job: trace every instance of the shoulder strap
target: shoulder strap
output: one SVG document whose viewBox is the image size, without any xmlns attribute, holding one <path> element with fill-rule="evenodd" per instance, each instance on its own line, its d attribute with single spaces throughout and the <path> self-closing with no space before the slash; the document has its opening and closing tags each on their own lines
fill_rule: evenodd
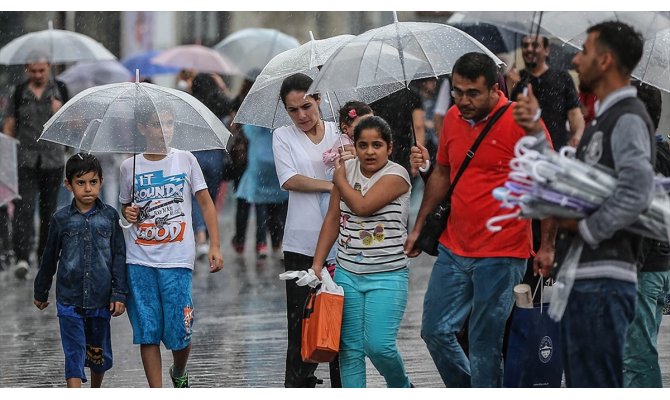
<svg viewBox="0 0 670 400">
<path fill-rule="evenodd" d="M 23 91 L 27 85 L 28 81 L 25 81 L 20 83 L 15 86 L 14 95 L 14 109 L 16 113 L 19 107 L 20 107 L 22 96 Z"/>
<path fill-rule="evenodd" d="M 467 153 L 466 156 L 449 188 L 445 200 L 449 201 L 456 185 L 466 168 L 474 156 L 475 152 L 496 121 L 500 118 L 509 107 L 511 103 L 511 101 L 499 109 L 492 117 L 483 129 Z"/>
</svg>

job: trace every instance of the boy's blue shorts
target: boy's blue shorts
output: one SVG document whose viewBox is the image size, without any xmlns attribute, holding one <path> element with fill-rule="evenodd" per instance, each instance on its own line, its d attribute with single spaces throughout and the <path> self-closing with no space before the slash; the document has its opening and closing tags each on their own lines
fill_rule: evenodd
<svg viewBox="0 0 670 400">
<path fill-rule="evenodd" d="M 87 382 L 84 368 L 89 367 L 92 372 L 103 373 L 112 367 L 111 330 L 110 326 L 111 312 L 105 308 L 87 310 L 64 305 L 57 303 L 57 313 L 59 321 L 62 345 L 65 357 L 65 379 L 80 378 L 83 382 Z"/>
<path fill-rule="evenodd" d="M 127 298 L 127 310 L 130 322 L 133 329 L 133 344 L 150 344 L 159 345 L 161 340 L 168 350 L 180 350 L 186 348 L 190 343 L 192 334 L 193 316 L 192 287 L 192 270 L 184 268 L 156 268 L 132 264 L 128 264 L 127 276 L 129 289 L 129 294 Z"/>
</svg>

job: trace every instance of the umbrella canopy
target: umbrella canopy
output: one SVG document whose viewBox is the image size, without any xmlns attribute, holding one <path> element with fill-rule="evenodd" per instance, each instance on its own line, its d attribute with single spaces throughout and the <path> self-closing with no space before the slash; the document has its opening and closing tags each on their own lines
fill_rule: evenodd
<svg viewBox="0 0 670 400">
<path fill-rule="evenodd" d="M 168 49 L 151 59 L 151 62 L 160 65 L 180 68 L 181 69 L 191 69 L 201 72 L 218 73 L 226 75 L 236 74 L 238 70 L 231 62 L 216 51 L 207 47 L 200 45 L 182 45 Z"/>
<path fill-rule="evenodd" d="M 643 82 L 670 93 L 670 29 L 666 29 L 659 32 L 652 38 L 645 41 L 643 53 L 642 57 L 635 70 L 633 71 L 632 76 Z"/>
<path fill-rule="evenodd" d="M 17 140 L 0 132 L 0 206 L 4 205 L 15 198 L 19 198 L 18 191 L 17 152 Z"/>
<path fill-rule="evenodd" d="M 45 59 L 54 64 L 90 60 L 113 60 L 117 58 L 101 44 L 88 36 L 78 33 L 65 30 L 53 29 L 51 21 L 48 29 L 23 35 L 13 40 L 0 49 L 0 64 L 11 65 L 25 64 Z"/>
<path fill-rule="evenodd" d="M 298 47 L 286 51 L 274 57 L 265 67 L 257 78 L 241 105 L 233 122 L 266 127 L 272 129 L 293 124 L 281 101 L 279 94 L 282 83 L 285 78 L 296 73 L 303 73 L 313 78 L 318 74 L 318 66 L 323 64 L 335 51 L 352 39 L 354 35 L 342 35 L 320 40 L 312 40 Z M 322 97 L 321 104 L 322 117 L 326 120 L 336 120 L 337 112 L 346 101 L 355 99 L 363 101 L 372 101 L 392 92 L 388 89 L 384 88 L 377 94 L 374 88 L 357 93 L 353 90 L 340 91 L 329 93 Z M 400 84 L 395 90 L 404 87 Z"/>
<path fill-rule="evenodd" d="M 513 31 L 485 22 L 463 22 L 459 23 L 448 23 L 453 26 L 465 32 L 480 42 L 495 54 L 504 53 L 512 51 L 517 47 L 521 40 L 522 34 L 518 32 Z"/>
<path fill-rule="evenodd" d="M 518 34 L 525 35 L 529 33 L 535 33 L 539 22 L 540 12 L 532 11 L 460 11 L 455 13 L 446 21 L 451 25 L 458 23 L 465 24 L 487 23 L 495 26 L 501 29 Z M 542 29 L 539 34 L 543 34 Z M 519 42 L 516 40 L 515 45 Z"/>
<path fill-rule="evenodd" d="M 236 32 L 228 36 L 223 40 L 214 46 L 214 49 L 219 52 L 232 62 L 238 70 L 240 74 L 253 81 L 259 73 L 268 63 L 273 57 L 287 50 L 298 47 L 301 44 L 293 37 L 274 29 L 258 28 L 248 28 Z"/>
<path fill-rule="evenodd" d="M 142 77 L 150 77 L 163 74 L 173 74 L 179 72 L 179 68 L 155 64 L 151 60 L 159 55 L 162 52 L 158 50 L 153 50 L 145 52 L 137 53 L 121 60 L 121 62 L 127 70 L 134 74 L 138 68 Z"/>
<path fill-rule="evenodd" d="M 88 89 L 74 97 L 47 121 L 42 134 L 38 140 L 46 140 L 72 147 L 84 152 L 117 153 L 132 153 L 149 152 L 153 154 L 167 154 L 170 148 L 192 151 L 225 148 L 231 134 L 222 123 L 207 107 L 190 95 L 184 92 L 147 83 L 138 83 L 126 82 L 95 87 Z M 160 138 L 145 137 L 137 130 L 137 125 L 149 120 L 152 115 L 160 127 L 162 134 Z"/>
<path fill-rule="evenodd" d="M 498 64 L 504 63 L 478 41 L 459 29 L 444 24 L 413 22 L 399 22 L 394 23 L 365 32 L 357 36 L 339 49 L 324 65 L 314 80 L 309 93 L 357 89 L 376 86 L 401 84 L 406 87 L 413 80 L 438 76 L 450 73 L 455 62 L 460 56 L 469 52 L 479 52 L 487 54 Z"/>
<path fill-rule="evenodd" d="M 610 20 L 620 21 L 628 24 L 642 33 L 645 39 L 650 39 L 654 37 L 657 32 L 670 27 L 670 19 L 667 14 L 663 14 L 659 12 L 647 11 L 581 11 L 577 12 L 559 11 L 552 11 L 543 13 L 542 26 L 548 33 L 577 48 L 581 47 L 587 35 L 586 31 L 589 27 L 598 23 Z"/>
<path fill-rule="evenodd" d="M 74 95 L 84 90 L 94 86 L 131 81 L 133 76 L 122 64 L 114 60 L 107 60 L 103 61 L 81 61 L 70 67 L 58 76 L 58 79 L 66 83 L 71 94 Z"/>
</svg>

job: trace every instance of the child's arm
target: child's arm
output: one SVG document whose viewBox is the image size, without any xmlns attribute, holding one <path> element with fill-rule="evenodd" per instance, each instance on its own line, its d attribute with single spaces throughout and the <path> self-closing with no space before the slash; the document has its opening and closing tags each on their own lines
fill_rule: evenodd
<svg viewBox="0 0 670 400">
<path fill-rule="evenodd" d="M 41 310 L 45 308 L 49 305 L 48 298 L 50 289 L 53 281 L 53 277 L 57 269 L 58 260 L 61 250 L 60 236 L 58 223 L 52 215 L 49 227 L 48 236 L 42 256 L 41 264 L 34 283 L 34 305 Z"/>
<path fill-rule="evenodd" d="M 112 292 L 110 302 L 110 310 L 113 316 L 117 316 L 122 315 L 125 310 L 126 299 L 128 292 L 126 256 L 126 249 L 124 237 L 121 226 L 116 223 L 111 223 L 114 227 L 112 233 L 111 239 L 112 259 L 111 267 L 112 287 Z M 118 214 L 114 212 L 115 217 L 114 221 L 118 220 Z"/>
<path fill-rule="evenodd" d="M 321 228 L 314 256 L 312 268 L 317 276 L 321 278 L 321 271 L 326 258 L 336 240 L 339 235 L 340 219 L 340 195 L 337 188 L 334 186 L 330 196 L 329 206 Z"/>
<path fill-rule="evenodd" d="M 343 200 L 352 211 L 357 215 L 363 217 L 370 216 L 396 199 L 408 191 L 410 187 L 408 182 L 402 177 L 398 175 L 386 175 L 382 177 L 368 190 L 364 196 L 360 192 L 353 189 L 347 180 L 344 163 L 338 160 L 333 180 L 335 186 L 338 190 Z"/>
<path fill-rule="evenodd" d="M 210 272 L 212 273 L 220 271 L 223 267 L 223 259 L 220 250 L 220 246 L 217 214 L 216 209 L 207 189 L 202 189 L 195 193 L 196 199 L 201 208 L 207 230 L 209 234 L 210 246 L 209 250 Z"/>
</svg>

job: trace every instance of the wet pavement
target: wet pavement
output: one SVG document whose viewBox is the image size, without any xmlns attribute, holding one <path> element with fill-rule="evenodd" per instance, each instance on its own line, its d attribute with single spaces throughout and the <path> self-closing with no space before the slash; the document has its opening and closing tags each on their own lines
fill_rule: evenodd
<svg viewBox="0 0 670 400">
<path fill-rule="evenodd" d="M 232 201 L 228 200 L 224 212 L 220 216 L 224 256 L 224 271 L 211 275 L 206 265 L 197 263 L 193 279 L 193 290 L 195 314 L 192 351 L 188 365 L 192 387 L 222 387 L 245 388 L 283 387 L 286 342 L 285 283 L 277 277 L 284 270 L 280 260 L 272 256 L 258 261 L 250 242 L 243 257 L 236 256 L 230 244 L 233 231 Z M 34 269 L 26 282 L 16 280 L 11 272 L 0 271 L 0 292 L 4 301 L 0 311 L 0 388 L 32 387 L 64 387 L 63 356 L 55 307 L 55 292 L 53 287 L 50 296 L 50 306 L 41 311 L 32 305 Z M 441 380 L 419 335 L 422 300 L 432 264 L 431 257 L 423 256 L 412 265 L 410 277 L 410 298 L 398 340 L 410 379 L 419 387 L 441 387 Z M 147 387 L 137 346 L 132 344 L 132 331 L 126 314 L 112 319 L 112 344 L 114 356 L 114 367 L 106 373 L 103 387 Z M 368 387 L 386 387 L 383 379 L 368 360 Z M 170 386 L 168 371 L 171 361 L 171 353 L 162 347 L 164 386 Z M 320 387 L 330 387 L 327 364 L 320 364 L 316 374 L 325 381 Z M 252 231 L 253 220 L 250 220 L 248 238 L 254 238 Z"/>
<path fill-rule="evenodd" d="M 193 329 L 193 345 L 189 363 L 192 387 L 209 388 L 262 388 L 283 387 L 284 363 L 286 340 L 285 294 L 284 283 L 277 278 L 283 270 L 281 261 L 271 256 L 264 260 L 257 260 L 249 243 L 243 257 L 236 256 L 229 243 L 233 232 L 232 202 L 228 201 L 225 212 L 220 215 L 225 265 L 221 273 L 209 274 L 206 265 L 197 264 L 193 279 L 195 322 Z M 49 307 L 41 312 L 32 303 L 32 279 L 18 282 L 10 272 L 2 271 L 0 275 L 0 291 L 3 301 L 0 311 L 0 388 L 21 388 L 64 387 L 63 356 L 52 288 Z M 419 335 L 423 296 L 434 258 L 423 255 L 412 262 L 410 276 L 410 294 L 407 308 L 398 337 L 398 344 L 411 380 L 418 387 L 440 389 L 443 385 L 425 346 Z M 114 366 L 105 376 L 104 387 L 147 387 L 137 346 L 132 344 L 132 330 L 125 314 L 112 320 Z M 670 324 L 665 316 L 658 340 L 664 384 L 670 385 Z M 368 387 L 386 387 L 383 379 L 368 360 Z M 164 386 L 170 386 L 168 371 L 171 360 L 171 353 L 162 347 Z M 330 387 L 327 364 L 321 364 L 317 370 L 317 376 L 324 379 L 324 387 Z M 253 237 L 251 220 L 247 237 Z"/>
</svg>

